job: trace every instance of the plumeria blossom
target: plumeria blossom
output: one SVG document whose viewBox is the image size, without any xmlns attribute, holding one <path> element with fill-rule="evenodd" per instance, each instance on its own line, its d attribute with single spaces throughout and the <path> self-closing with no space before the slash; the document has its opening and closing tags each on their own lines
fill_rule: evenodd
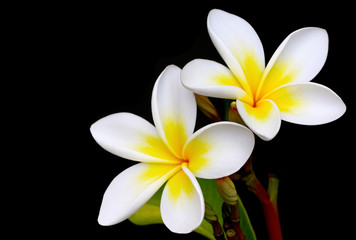
<svg viewBox="0 0 356 240">
<path fill-rule="evenodd" d="M 90 127 L 92 135 L 99 145 L 108 151 L 120 157 L 140 162 L 120 173 L 111 183 L 104 194 L 98 220 L 101 225 L 112 225 L 120 222 L 128 218 L 139 209 L 166 183 L 162 194 L 160 209 L 163 222 L 171 231 L 178 233 L 188 233 L 200 226 L 204 216 L 205 207 L 202 191 L 196 178 L 214 179 L 229 175 L 240 169 L 250 156 L 254 146 L 254 137 L 252 132 L 244 126 L 230 122 L 220 122 L 208 125 L 193 133 L 195 125 L 197 110 L 194 94 L 183 87 L 180 79 L 181 69 L 171 64 L 161 74 L 155 84 L 152 95 L 152 113 L 155 126 L 138 116 L 130 113 L 119 113 L 110 115 L 99 120 Z"/>
<path fill-rule="evenodd" d="M 346 109 L 345 105 L 338 95 L 328 88 L 322 85 L 310 82 L 320 71 L 326 60 L 328 49 L 328 36 L 326 30 L 314 27 L 302 28 L 290 34 L 277 49 L 266 66 L 263 47 L 257 34 L 250 24 L 241 18 L 221 10 L 214 9 L 209 13 L 207 23 L 208 31 L 213 43 L 228 67 L 213 61 L 201 59 L 197 59 L 190 62 L 182 69 L 182 82 L 185 87 L 192 91 L 202 95 L 236 100 L 236 107 L 244 122 L 256 135 L 265 140 L 270 140 L 278 133 L 282 119 L 289 122 L 306 125 L 316 125 L 331 122 L 342 116 Z"/>
</svg>

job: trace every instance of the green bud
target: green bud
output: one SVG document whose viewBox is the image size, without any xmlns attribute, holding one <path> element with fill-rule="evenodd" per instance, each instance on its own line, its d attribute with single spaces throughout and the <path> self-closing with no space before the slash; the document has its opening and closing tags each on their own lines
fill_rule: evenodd
<svg viewBox="0 0 356 240">
<path fill-rule="evenodd" d="M 224 177 L 216 180 L 218 190 L 225 203 L 229 205 L 237 205 L 238 203 L 238 197 L 235 186 L 231 179 L 228 177 Z"/>
<path fill-rule="evenodd" d="M 218 218 L 215 212 L 210 205 L 206 202 L 205 203 L 205 214 L 204 218 L 209 222 L 218 221 Z"/>
</svg>

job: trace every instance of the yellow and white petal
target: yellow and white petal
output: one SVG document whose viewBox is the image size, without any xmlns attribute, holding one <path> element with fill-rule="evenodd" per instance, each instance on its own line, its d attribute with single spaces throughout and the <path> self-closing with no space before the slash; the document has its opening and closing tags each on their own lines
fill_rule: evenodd
<svg viewBox="0 0 356 240">
<path fill-rule="evenodd" d="M 200 226 L 203 220 L 205 209 L 204 198 L 199 184 L 193 174 L 183 165 L 181 170 L 168 181 L 163 191 L 161 201 L 161 213 L 163 222 L 172 232 L 179 233 L 187 233 L 191 232 Z"/>
<path fill-rule="evenodd" d="M 118 175 L 110 184 L 105 192 L 100 209 L 98 220 L 99 224 L 106 226 L 116 224 L 128 218 L 145 204 L 171 176 L 181 169 L 181 165 L 154 164 L 146 163 L 139 163 L 127 169 Z"/>
<path fill-rule="evenodd" d="M 154 87 L 152 95 L 152 109 L 153 119 L 158 132 L 162 139 L 167 145 L 171 152 L 178 157 L 181 157 L 183 147 L 189 136 L 193 133 L 195 125 L 197 111 L 197 107 L 194 94 L 183 86 L 180 79 L 181 69 L 173 65 L 171 65 L 166 67 L 157 80 Z"/>
<path fill-rule="evenodd" d="M 150 123 L 144 119 L 136 115 L 129 113 L 117 113 L 105 117 L 99 120 L 92 125 L 90 129 L 92 135 L 98 144 L 106 150 L 120 157 L 132 160 L 143 162 L 177 163 L 179 161 L 170 151 L 166 146 L 158 134 L 156 128 Z"/>
<path fill-rule="evenodd" d="M 239 124 L 230 122 L 218 122 L 206 126 L 197 131 L 193 135 L 188 141 L 184 149 L 184 158 L 189 161 L 188 168 L 194 175 L 200 178 L 211 179 L 219 178 L 227 176 L 237 171 L 245 164 L 252 152 L 255 140 L 252 132 L 247 128 Z"/>
<path fill-rule="evenodd" d="M 328 33 L 323 29 L 314 27 L 310 27 L 297 30 L 289 35 L 276 50 L 268 64 L 262 78 L 258 96 L 261 98 L 275 89 L 285 84 L 295 82 L 307 82 L 312 80 L 319 72 L 323 66 L 326 60 L 328 51 Z"/>
<path fill-rule="evenodd" d="M 277 89 L 266 96 L 269 99 L 276 103 L 281 113 L 281 119 L 289 122 L 306 125 L 315 125 L 328 123 L 337 119 L 343 115 L 346 110 L 346 106 L 340 97 L 330 89 L 322 85 L 308 82 L 309 83 L 294 83 L 285 85 Z"/>
<path fill-rule="evenodd" d="M 250 24 L 241 18 L 221 10 L 214 9 L 209 12 L 207 23 L 208 31 L 211 39 L 214 45 L 230 69 L 238 79 L 246 92 L 250 95 L 255 93 L 265 67 L 264 52 L 262 44 L 257 34 Z"/>
<path fill-rule="evenodd" d="M 221 64 L 213 61 L 202 59 L 195 59 L 190 62 L 183 67 L 181 74 L 181 79 L 184 86 L 191 91 L 206 96 L 227 99 L 232 99 L 243 98 L 247 97 L 245 92 L 237 79 L 234 75 L 228 68 Z"/>
<path fill-rule="evenodd" d="M 264 100 L 257 102 L 256 106 L 252 106 L 244 102 L 237 100 L 236 105 L 238 111 L 241 117 L 247 126 L 258 136 L 262 139 L 268 141 L 275 137 L 278 132 L 280 128 L 281 121 L 280 114 L 278 108 L 274 102 L 270 100 Z"/>
</svg>

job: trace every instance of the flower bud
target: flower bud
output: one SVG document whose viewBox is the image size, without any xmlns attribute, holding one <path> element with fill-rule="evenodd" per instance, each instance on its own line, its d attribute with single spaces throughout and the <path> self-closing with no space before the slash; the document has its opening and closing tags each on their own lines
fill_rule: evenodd
<svg viewBox="0 0 356 240">
<path fill-rule="evenodd" d="M 229 115 L 229 121 L 238 123 L 246 126 L 246 124 L 245 124 L 237 110 L 236 106 L 236 102 L 235 101 L 230 104 Z"/>
<path fill-rule="evenodd" d="M 221 121 L 221 119 L 216 108 L 215 107 L 209 99 L 208 97 L 197 94 L 194 94 L 195 96 L 196 101 L 199 108 L 203 113 L 205 115 L 212 121 L 215 122 Z"/>
<path fill-rule="evenodd" d="M 218 218 L 215 212 L 209 204 L 205 202 L 205 214 L 204 218 L 209 222 L 219 221 L 218 220 Z"/>
<path fill-rule="evenodd" d="M 224 177 L 216 180 L 218 190 L 225 203 L 229 205 L 236 205 L 238 202 L 238 197 L 235 186 L 231 179 L 228 177 Z"/>
</svg>

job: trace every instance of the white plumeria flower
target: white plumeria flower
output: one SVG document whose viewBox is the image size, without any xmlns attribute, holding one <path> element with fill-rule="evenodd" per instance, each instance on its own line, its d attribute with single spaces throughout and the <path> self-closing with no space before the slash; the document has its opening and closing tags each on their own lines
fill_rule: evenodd
<svg viewBox="0 0 356 240">
<path fill-rule="evenodd" d="M 163 221 L 170 230 L 177 233 L 188 233 L 200 226 L 204 216 L 205 207 L 202 191 L 195 177 L 210 179 L 220 178 L 234 173 L 242 167 L 252 152 L 254 145 L 254 137 L 252 132 L 247 128 L 238 124 L 229 122 L 220 122 L 208 125 L 193 133 L 195 125 L 197 108 L 194 94 L 183 87 L 180 79 L 181 69 L 171 64 L 161 74 L 155 84 L 152 95 L 152 113 L 155 126 L 138 116 L 128 113 L 119 113 L 110 115 L 99 120 L 92 125 L 90 130 L 97 143 L 108 151 L 118 156 L 132 160 L 141 162 L 120 173 L 111 183 L 105 192 L 99 214 L 98 221 L 101 225 L 112 225 L 120 222 L 128 218 L 145 204 L 167 180 L 162 194 L 160 210 Z"/>
<path fill-rule="evenodd" d="M 274 53 L 266 67 L 265 66 L 264 51 L 260 40 L 254 29 L 246 21 L 239 17 L 220 10 L 214 9 L 209 13 L 207 23 L 208 31 L 213 43 L 228 67 L 222 65 L 213 61 L 198 59 L 189 62 L 182 70 L 182 82 L 184 86 L 192 91 L 202 95 L 236 100 L 236 107 L 246 125 L 261 138 L 265 140 L 270 140 L 278 133 L 282 119 L 289 122 L 307 125 L 314 125 L 327 123 L 333 121 L 342 116 L 346 109 L 345 105 L 338 95 L 328 88 L 322 85 L 309 82 L 316 76 L 323 66 L 326 60 L 328 49 L 328 33 L 323 29 L 312 27 L 300 29 L 290 34 L 281 44 Z"/>
</svg>

